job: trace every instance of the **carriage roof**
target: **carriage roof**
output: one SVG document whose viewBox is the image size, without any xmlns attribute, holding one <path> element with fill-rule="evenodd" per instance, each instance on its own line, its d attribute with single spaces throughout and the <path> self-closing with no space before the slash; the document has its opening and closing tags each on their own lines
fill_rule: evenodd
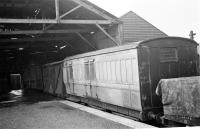
<svg viewBox="0 0 200 129">
<path fill-rule="evenodd" d="M 57 64 L 61 63 L 68 60 L 76 59 L 80 58 L 93 56 L 98 55 L 109 53 L 113 53 L 114 52 L 127 50 L 132 49 L 137 49 L 138 47 L 148 43 L 154 41 L 162 39 L 175 39 L 184 40 L 189 42 L 197 46 L 198 44 L 194 41 L 186 38 L 178 37 L 160 37 L 162 38 L 157 38 L 141 41 L 135 42 L 131 42 L 127 44 L 119 46 L 112 47 L 100 50 L 98 50 L 90 52 L 85 53 L 72 56 L 68 57 L 61 61 L 47 64 L 45 66 Z"/>
</svg>

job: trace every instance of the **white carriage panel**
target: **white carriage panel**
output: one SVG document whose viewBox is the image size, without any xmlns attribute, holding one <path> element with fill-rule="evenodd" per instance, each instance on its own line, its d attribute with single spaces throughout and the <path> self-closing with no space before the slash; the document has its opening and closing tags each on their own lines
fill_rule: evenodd
<svg viewBox="0 0 200 129">
<path fill-rule="evenodd" d="M 95 68 L 96 80 L 97 82 L 99 79 L 99 74 L 100 70 L 99 72 L 99 66 L 98 62 L 95 62 Z"/>
<path fill-rule="evenodd" d="M 74 84 L 74 93 L 78 96 L 82 97 L 86 96 L 85 87 L 84 85 L 80 84 Z"/>
<path fill-rule="evenodd" d="M 79 80 L 78 78 L 79 82 L 79 84 L 82 80 L 82 73 L 81 68 L 82 70 L 81 65 L 80 63 L 78 66 L 78 67 L 77 71 L 78 69 L 77 73 L 79 77 Z"/>
<path fill-rule="evenodd" d="M 73 73 L 73 82 L 78 82 L 77 69 L 77 68 L 76 64 L 74 64 L 72 65 Z"/>
<path fill-rule="evenodd" d="M 89 68 L 89 62 L 85 63 L 84 64 L 84 73 L 86 74 L 84 74 L 86 82 L 89 83 L 89 75 L 90 75 L 89 71 L 90 73 Z"/>
<path fill-rule="evenodd" d="M 131 108 L 131 102 L 130 100 L 131 96 L 131 92 L 127 89 L 121 90 L 123 89 L 117 88 L 102 87 L 98 87 L 97 90 L 97 95 L 100 100 L 100 101 L 108 103 L 119 106 L 128 107 L 126 108 Z"/>
<path fill-rule="evenodd" d="M 122 91 L 118 89 L 112 89 L 107 87 L 103 87 L 99 86 L 101 87 L 97 87 L 97 95 L 100 100 L 100 101 L 116 105 L 121 106 L 123 106 L 123 102 Z"/>
<path fill-rule="evenodd" d="M 80 67 L 78 63 L 76 66 L 76 70 L 75 74 L 76 72 L 77 82 L 80 82 L 80 73 L 79 75 L 80 71 L 79 68 L 80 70 L 79 66 Z"/>
<path fill-rule="evenodd" d="M 131 94 L 130 90 L 122 90 L 122 96 L 123 106 L 129 108 L 131 108 Z"/>
<path fill-rule="evenodd" d="M 90 62 L 90 77 L 91 83 L 97 82 L 96 81 L 96 70 L 95 63 L 94 62 Z"/>
<path fill-rule="evenodd" d="M 121 73 L 122 83 L 125 84 L 127 82 L 126 79 L 127 78 L 126 75 L 127 77 L 126 72 L 126 67 L 125 60 L 121 60 L 121 65 L 120 70 L 121 68 Z"/>
<path fill-rule="evenodd" d="M 99 64 L 100 77 L 100 81 L 103 81 L 104 79 L 104 74 L 103 67 L 103 63 L 101 61 Z"/>
<path fill-rule="evenodd" d="M 63 68 L 63 81 L 66 85 L 67 81 L 67 68 L 66 63 L 65 61 Z"/>
<path fill-rule="evenodd" d="M 83 84 L 85 83 L 85 74 L 84 65 L 84 61 L 85 60 L 81 59 L 79 61 L 79 73 L 80 79 L 80 83 Z"/>
<path fill-rule="evenodd" d="M 107 63 L 107 72 L 108 78 L 108 82 L 111 82 L 112 75 L 111 72 L 111 62 L 109 60 Z"/>
<path fill-rule="evenodd" d="M 104 77 L 103 81 L 107 81 L 108 77 L 107 72 L 107 62 L 103 62 L 103 72 L 102 70 L 103 74 L 103 78 Z"/>
<path fill-rule="evenodd" d="M 79 60 L 77 59 L 75 60 L 73 60 L 72 64 L 73 78 L 74 83 L 75 82 L 79 82 L 79 76 L 78 71 L 79 67 L 78 69 L 79 64 Z"/>
<path fill-rule="evenodd" d="M 131 92 L 129 91 L 128 93 L 124 92 L 121 96 L 117 97 L 113 98 L 116 99 L 115 98 L 121 99 L 119 98 L 121 97 L 125 99 L 122 99 L 124 103 L 123 105 L 125 106 L 130 105 L 130 107 L 137 110 L 141 110 L 141 105 L 140 92 L 139 79 L 138 60 L 137 49 L 133 49 L 131 50 L 122 52 L 118 52 L 112 55 L 112 59 L 110 60 L 114 60 L 116 67 L 115 71 L 116 73 L 116 77 L 117 81 L 116 82 L 115 81 L 116 85 L 110 84 L 112 86 L 109 88 L 122 88 L 121 91 L 124 91 L 123 88 L 126 89 L 126 88 L 135 92 Z M 111 99 L 113 100 L 109 100 L 115 102 L 115 99 L 114 101 L 112 97 Z M 118 103 L 114 103 L 118 105 L 121 103 L 119 102 Z M 110 91 L 111 93 L 113 89 L 110 89 Z M 128 84 L 129 85 L 124 85 L 124 84 Z"/>
<path fill-rule="evenodd" d="M 117 60 L 116 63 L 116 70 L 115 68 L 116 74 L 116 83 L 121 83 L 121 69 L 120 71 L 121 65 L 119 60 Z"/>
<path fill-rule="evenodd" d="M 115 68 L 116 70 L 116 65 L 114 61 L 112 61 L 111 64 L 111 78 L 112 82 L 116 82 L 116 73 Z"/>
<path fill-rule="evenodd" d="M 126 65 L 127 77 L 127 82 L 128 84 L 132 84 L 133 82 L 133 74 L 132 73 L 133 69 L 131 59 L 127 59 L 126 61 Z"/>
<path fill-rule="evenodd" d="M 74 83 L 71 83 L 72 89 L 73 87 L 74 93 L 78 96 L 82 96 L 82 98 L 85 94 L 84 81 L 84 70 L 83 59 L 75 59 L 77 60 L 73 60 L 73 71 Z"/>
<path fill-rule="evenodd" d="M 137 51 L 134 51 L 135 56 L 136 55 L 132 60 L 132 67 L 133 71 L 132 69 L 133 79 L 133 86 L 135 86 L 131 88 L 135 88 L 134 89 L 139 91 L 140 90 L 139 81 L 139 71 L 138 62 Z"/>
<path fill-rule="evenodd" d="M 131 107 L 134 109 L 142 111 L 141 101 L 140 96 L 140 92 L 136 91 L 133 91 L 132 89 L 131 94 Z"/>
</svg>

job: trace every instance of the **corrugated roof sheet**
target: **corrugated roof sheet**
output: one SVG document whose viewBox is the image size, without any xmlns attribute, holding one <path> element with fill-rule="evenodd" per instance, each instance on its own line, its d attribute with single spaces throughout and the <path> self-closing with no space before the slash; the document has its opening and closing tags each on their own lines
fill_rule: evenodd
<svg viewBox="0 0 200 129">
<path fill-rule="evenodd" d="M 124 42 L 134 42 L 138 41 L 151 39 L 154 38 L 162 37 L 166 37 L 169 36 L 154 26 L 150 23 L 145 20 L 141 17 L 139 16 L 135 13 L 131 11 L 121 17 L 120 19 L 123 23 L 123 30 Z"/>
</svg>

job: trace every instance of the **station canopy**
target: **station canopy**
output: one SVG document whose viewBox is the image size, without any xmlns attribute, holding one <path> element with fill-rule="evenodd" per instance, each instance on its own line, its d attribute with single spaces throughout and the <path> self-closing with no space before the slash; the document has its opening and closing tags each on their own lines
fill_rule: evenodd
<svg viewBox="0 0 200 129">
<path fill-rule="evenodd" d="M 63 56 L 59 59 L 71 54 L 68 53 L 81 53 L 87 51 L 98 49 L 92 41 L 95 33 L 100 30 L 104 32 L 108 36 L 112 39 L 112 38 L 105 30 L 109 27 L 120 23 L 119 19 L 116 17 L 86 0 L 0 0 L 0 50 L 1 58 L 4 58 L 6 60 L 10 60 L 15 59 L 18 52 L 26 56 L 31 55 L 43 54 L 50 55 L 49 53 L 58 53 Z M 89 49 L 82 50 L 86 45 Z"/>
</svg>

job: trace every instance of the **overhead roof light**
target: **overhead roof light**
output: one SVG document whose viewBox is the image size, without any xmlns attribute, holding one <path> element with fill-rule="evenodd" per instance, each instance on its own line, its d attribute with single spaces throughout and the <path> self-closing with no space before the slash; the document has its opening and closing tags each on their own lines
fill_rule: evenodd
<svg viewBox="0 0 200 129">
<path fill-rule="evenodd" d="M 14 38 L 16 37 L 12 38 L 11 39 L 11 40 L 15 40 L 19 38 Z"/>
<path fill-rule="evenodd" d="M 19 48 L 19 52 L 20 51 L 24 50 L 24 48 Z"/>
<path fill-rule="evenodd" d="M 60 47 L 60 50 L 64 49 L 66 46 L 65 44 L 64 46 Z"/>
<path fill-rule="evenodd" d="M 94 34 L 96 32 L 91 31 L 93 32 L 90 32 L 90 34 Z"/>
</svg>

